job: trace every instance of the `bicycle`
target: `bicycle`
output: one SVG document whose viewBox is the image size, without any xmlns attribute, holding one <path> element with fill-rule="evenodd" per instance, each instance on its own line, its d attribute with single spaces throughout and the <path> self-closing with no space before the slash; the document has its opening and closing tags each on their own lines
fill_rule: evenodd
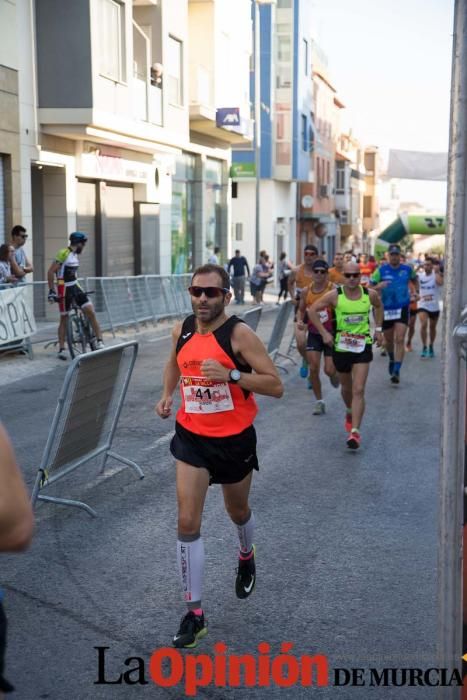
<svg viewBox="0 0 467 700">
<path fill-rule="evenodd" d="M 67 343 L 71 359 L 73 359 L 78 355 L 85 354 L 88 350 L 93 351 L 97 349 L 97 339 L 92 328 L 90 321 L 82 310 L 76 303 L 75 299 L 72 297 L 70 309 L 68 314 L 66 334 Z M 87 296 L 95 292 L 86 292 Z"/>
</svg>

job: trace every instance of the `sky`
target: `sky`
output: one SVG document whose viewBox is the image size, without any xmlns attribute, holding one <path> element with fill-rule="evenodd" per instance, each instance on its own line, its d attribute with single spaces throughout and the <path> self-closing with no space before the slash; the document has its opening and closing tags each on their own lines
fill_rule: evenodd
<svg viewBox="0 0 467 700">
<path fill-rule="evenodd" d="M 366 145 L 377 145 L 385 159 L 390 148 L 442 152 L 448 150 L 454 0 L 311 0 L 314 37 L 327 56 L 331 80 L 346 108 L 343 112 L 343 126 L 351 126 L 354 134 Z M 445 187 L 441 184 L 437 187 L 428 187 L 429 197 L 439 198 L 439 204 L 445 205 Z M 414 184 L 414 192 L 407 181 L 404 187 L 408 199 L 420 197 L 417 193 L 421 186 Z"/>
</svg>

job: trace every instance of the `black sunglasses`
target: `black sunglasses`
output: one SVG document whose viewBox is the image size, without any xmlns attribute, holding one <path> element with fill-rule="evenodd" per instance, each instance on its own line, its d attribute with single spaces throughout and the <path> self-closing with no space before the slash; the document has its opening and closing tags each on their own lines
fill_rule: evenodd
<svg viewBox="0 0 467 700">
<path fill-rule="evenodd" d="M 349 279 L 352 278 L 357 279 L 359 276 L 360 278 L 360 273 L 343 273 L 345 278 Z"/>
<path fill-rule="evenodd" d="M 327 274 L 328 270 L 327 269 L 319 268 L 321 269 L 316 269 L 312 270 L 313 273 L 322 274 Z"/>
<path fill-rule="evenodd" d="M 191 296 L 199 298 L 204 293 L 207 298 L 215 298 L 225 294 L 229 292 L 229 289 L 212 286 L 205 287 L 197 286 L 189 286 L 188 290 Z"/>
</svg>

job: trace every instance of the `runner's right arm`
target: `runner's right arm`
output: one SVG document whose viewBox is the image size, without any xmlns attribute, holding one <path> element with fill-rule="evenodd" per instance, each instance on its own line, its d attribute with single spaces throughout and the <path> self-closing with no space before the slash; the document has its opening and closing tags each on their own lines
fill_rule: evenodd
<svg viewBox="0 0 467 700">
<path fill-rule="evenodd" d="M 327 308 L 335 308 L 337 304 L 337 289 L 334 289 L 326 294 L 315 302 L 308 311 L 308 316 L 310 321 L 313 325 L 318 330 L 322 337 L 325 344 L 332 346 L 334 339 L 331 333 L 325 328 L 320 319 L 319 312 L 324 310 Z"/>
<path fill-rule="evenodd" d="M 4 429 L 0 425 L 0 551 L 19 551 L 27 548 L 31 540 L 34 527 L 34 518 L 27 491 L 20 471 L 17 465 L 12 446 Z"/>
<path fill-rule="evenodd" d="M 173 399 L 173 394 L 178 385 L 180 377 L 180 371 L 177 363 L 176 352 L 176 347 L 182 328 L 182 322 L 177 322 L 172 331 L 172 348 L 170 356 L 164 370 L 163 385 L 163 393 L 161 398 L 155 408 L 156 413 L 163 419 L 168 418 L 171 414 Z"/>
</svg>

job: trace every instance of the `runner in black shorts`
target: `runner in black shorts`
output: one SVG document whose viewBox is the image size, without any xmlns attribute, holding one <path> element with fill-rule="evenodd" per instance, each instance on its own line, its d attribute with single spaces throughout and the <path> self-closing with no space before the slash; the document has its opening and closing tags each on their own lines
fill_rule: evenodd
<svg viewBox="0 0 467 700">
<path fill-rule="evenodd" d="M 225 310 L 231 299 L 229 275 L 222 267 L 208 263 L 194 272 L 189 290 L 194 314 L 175 326 L 173 332 L 173 348 L 164 372 L 163 394 L 155 410 L 162 419 L 171 415 L 174 390 L 180 385 L 182 403 L 176 417 L 176 432 L 171 444 L 171 450 L 176 459 L 176 477 L 178 508 L 178 531 L 177 554 L 183 593 L 188 609 L 173 640 L 175 647 L 193 647 L 208 632 L 201 603 L 204 561 L 204 547 L 200 532 L 205 496 L 210 483 L 222 483 L 225 507 L 237 529 L 240 545 L 237 575 L 235 585 L 238 598 L 247 598 L 254 589 L 256 578 L 255 554 L 253 540 L 255 522 L 248 501 L 253 469 L 259 469 L 256 453 L 256 437 L 253 421 L 258 409 L 252 392 L 279 398 L 284 391 L 276 369 L 259 337 L 236 316 L 227 317 Z"/>
<path fill-rule="evenodd" d="M 382 305 L 378 294 L 360 285 L 360 270 L 357 263 L 344 263 L 345 284 L 337 289 L 330 292 L 314 303 L 309 313 L 311 322 L 317 327 L 321 334 L 324 342 L 333 348 L 333 359 L 341 385 L 342 397 L 346 407 L 345 428 L 348 433 L 347 446 L 351 449 L 358 449 L 361 443 L 360 428 L 365 408 L 364 393 L 369 370 L 369 365 L 373 358 L 369 318 L 371 307 L 375 310 L 377 342 L 382 342 Z M 320 320 L 320 311 L 330 307 L 335 310 L 336 324 L 336 332 L 335 339 Z"/>
<path fill-rule="evenodd" d="M 332 386 L 339 387 L 339 382 L 329 346 L 325 345 L 318 330 L 307 317 L 307 311 L 316 301 L 335 288 L 334 284 L 329 281 L 328 274 L 329 266 L 325 260 L 317 259 L 312 265 L 312 281 L 306 288 L 302 290 L 297 317 L 297 331 L 303 331 L 307 322 L 308 330 L 306 345 L 306 354 L 309 367 L 309 387 L 313 390 L 316 400 L 312 413 L 317 416 L 325 413 L 326 407 L 323 397 L 320 375 L 321 357 L 324 353 L 324 372 L 330 379 Z M 320 318 L 325 327 L 329 332 L 333 332 L 333 318 L 332 309 L 325 309 L 320 314 Z"/>
</svg>

